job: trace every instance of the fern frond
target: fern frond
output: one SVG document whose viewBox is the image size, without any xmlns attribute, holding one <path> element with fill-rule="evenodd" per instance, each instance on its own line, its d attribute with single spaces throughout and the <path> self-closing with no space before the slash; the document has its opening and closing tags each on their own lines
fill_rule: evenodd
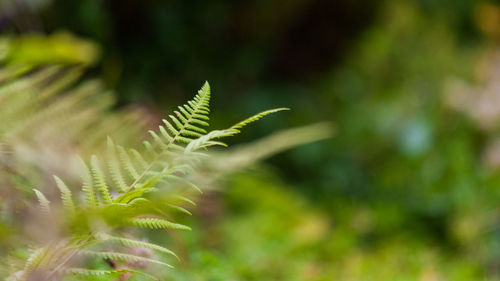
<svg viewBox="0 0 500 281">
<path fill-rule="evenodd" d="M 49 215 L 50 211 L 50 201 L 45 197 L 43 193 L 36 189 L 33 189 L 37 197 L 43 213 L 46 215 Z"/>
<path fill-rule="evenodd" d="M 130 152 L 133 156 L 138 165 L 141 166 L 142 172 L 147 169 L 148 165 L 147 163 L 142 156 L 138 151 L 134 149 L 130 149 Z"/>
<path fill-rule="evenodd" d="M 165 253 L 173 256 L 179 260 L 179 257 L 172 251 L 164 247 L 155 244 L 142 241 L 113 236 L 107 234 L 101 233 L 96 236 L 102 241 L 108 241 L 118 243 L 122 245 L 127 246 L 141 248 L 146 248 L 158 251 L 159 252 Z"/>
<path fill-rule="evenodd" d="M 163 201 L 166 199 L 164 199 L 160 202 L 153 201 L 143 198 L 138 198 L 131 200 L 128 206 L 136 210 L 146 210 L 152 214 L 159 214 L 167 217 L 168 212 L 166 210 L 168 209 L 169 211 L 174 210 L 188 215 L 192 215 L 192 213 L 186 209 L 182 207 L 174 204 L 178 202 Z M 142 213 L 147 213 L 146 211 Z M 136 213 L 139 214 L 140 212 Z"/>
<path fill-rule="evenodd" d="M 121 195 L 114 200 L 118 203 L 122 203 L 126 204 L 137 198 L 138 198 L 142 197 L 145 193 L 150 192 L 156 190 L 153 188 L 139 188 L 132 191 L 130 191 Z"/>
<path fill-rule="evenodd" d="M 261 112 L 250 117 L 232 126 L 231 129 L 238 129 L 238 130 L 248 125 L 249 124 L 254 122 L 270 114 L 286 110 L 291 110 L 288 108 L 275 108 L 277 109 L 272 109 Z"/>
<path fill-rule="evenodd" d="M 182 201 L 186 202 L 194 206 L 196 206 L 196 203 L 188 198 L 181 195 L 176 195 L 175 197 Z"/>
<path fill-rule="evenodd" d="M 168 145 L 163 142 L 163 141 L 154 131 L 150 130 L 149 133 L 152 137 L 154 142 L 154 146 L 160 148 L 160 149 L 164 150 L 168 149 Z M 151 150 L 152 148 L 153 146 L 151 146 Z"/>
<path fill-rule="evenodd" d="M 207 148 L 213 146 L 228 146 L 220 141 L 213 141 L 216 139 L 227 137 L 235 135 L 239 133 L 239 130 L 230 128 L 225 130 L 216 130 L 212 131 L 205 135 L 191 142 L 187 145 L 185 149 L 185 153 L 188 154 L 194 152 L 198 150 Z"/>
<path fill-rule="evenodd" d="M 271 156 L 282 151 L 301 145 L 318 141 L 332 137 L 335 131 L 333 126 L 328 123 L 319 123 L 291 129 L 280 131 L 250 144 L 237 147 L 226 152 L 220 154 L 210 160 L 210 167 L 216 169 L 218 173 L 226 173 L 249 166 L 260 160 Z"/>
<path fill-rule="evenodd" d="M 42 169 L 41 164 L 48 160 L 34 161 L 40 157 L 47 157 L 36 147 L 42 140 L 45 148 L 52 148 L 64 146 L 75 148 L 75 151 L 63 151 L 72 154 L 77 151 L 83 154 L 92 153 L 101 153 L 102 141 L 108 135 L 123 144 L 130 144 L 138 141 L 138 132 L 142 132 L 145 124 L 144 116 L 139 116 L 138 111 L 131 111 L 109 112 L 115 101 L 110 93 L 103 92 L 102 84 L 94 80 L 88 81 L 75 85 L 82 72 L 81 67 L 62 67 L 58 64 L 31 70 L 20 77 L 16 70 L 9 67 L 0 71 L 0 104 L 2 108 L 0 115 L 0 134 L 3 142 L 11 145 L 15 148 L 21 146 L 33 149 L 30 159 L 15 159 Z M 127 130 L 120 129 L 126 124 Z M 56 174 L 65 171 L 57 171 Z"/>
<path fill-rule="evenodd" d="M 75 206 L 72 198 L 72 194 L 71 192 L 64 182 L 58 177 L 54 175 L 53 177 L 56 182 L 56 184 L 61 193 L 61 199 L 64 207 L 67 212 L 69 212 L 69 215 L 74 215 L 75 211 Z"/>
<path fill-rule="evenodd" d="M 198 137 L 206 131 L 198 126 L 208 126 L 208 120 L 210 97 L 210 87 L 207 81 L 205 83 L 194 98 L 178 109 L 181 111 L 174 111 L 175 115 L 168 115 L 172 123 L 165 119 L 163 121 L 166 126 L 161 126 L 160 131 L 165 140 L 166 150 L 177 142 L 184 143 L 189 143 L 193 137 Z"/>
<path fill-rule="evenodd" d="M 115 252 L 102 252 L 85 250 L 81 250 L 78 254 L 88 256 L 95 258 L 118 260 L 130 262 L 146 262 L 154 264 L 156 264 L 164 266 L 171 268 L 173 268 L 173 266 L 169 264 L 156 260 L 135 255 Z"/>
<path fill-rule="evenodd" d="M 81 268 L 65 268 L 60 271 L 66 274 L 70 274 L 83 276 L 88 277 L 100 277 L 112 275 L 117 275 L 122 274 L 127 272 L 124 270 L 97 270 Z"/>
<path fill-rule="evenodd" d="M 152 144 L 148 141 L 143 141 L 143 144 L 146 149 L 146 150 L 151 158 L 156 158 L 158 155 L 157 151 L 155 149 Z"/>
<path fill-rule="evenodd" d="M 155 280 L 159 280 L 158 278 L 154 276 L 141 271 L 134 270 L 128 269 L 103 270 L 96 270 L 81 268 L 66 268 L 60 271 L 64 272 L 63 273 L 83 276 L 88 277 L 102 277 L 111 275 L 115 275 L 129 273 L 134 274 L 141 275 L 148 278 L 149 279 Z"/>
<path fill-rule="evenodd" d="M 176 181 L 181 182 L 191 187 L 195 190 L 199 192 L 199 193 L 203 193 L 203 192 L 197 185 L 186 179 L 185 178 L 174 175 L 167 175 L 166 174 L 165 179 L 170 179 Z"/>
<path fill-rule="evenodd" d="M 130 156 L 125 149 L 121 146 L 117 146 L 118 152 L 120 157 L 120 161 L 125 170 L 128 174 L 129 176 L 135 180 L 139 177 L 139 174 L 136 169 L 133 162 L 132 161 Z"/>
<path fill-rule="evenodd" d="M 167 207 L 171 209 L 175 210 L 188 215 L 192 215 L 192 213 L 186 209 L 182 207 L 172 204 L 167 203 L 166 202 L 165 207 Z"/>
<path fill-rule="evenodd" d="M 97 156 L 96 155 L 92 155 L 91 160 L 91 170 L 92 176 L 96 186 L 100 193 L 101 197 L 104 201 L 107 204 L 111 204 L 113 200 L 113 199 L 110 193 L 109 188 L 106 183 L 105 176 L 100 168 Z"/>
<path fill-rule="evenodd" d="M 212 146 L 227 146 L 226 144 L 216 140 L 217 139 L 228 137 L 235 135 L 239 133 L 241 128 L 266 116 L 273 113 L 285 110 L 290 110 L 287 108 L 278 108 L 261 112 L 246 119 L 238 123 L 227 129 L 223 130 L 216 130 L 212 131 L 205 135 L 191 142 L 186 146 L 185 151 L 186 154 L 189 154 L 201 149 L 205 149 Z"/>
<path fill-rule="evenodd" d="M 48 248 L 47 247 L 43 247 L 35 250 L 31 253 L 27 260 L 25 264 L 24 270 L 24 274 L 28 274 L 40 266 L 43 265 L 44 259 L 45 259 L 48 252 Z"/>
<path fill-rule="evenodd" d="M 82 179 L 83 183 L 82 190 L 84 194 L 85 198 L 85 200 L 88 206 L 93 207 L 98 205 L 98 202 L 95 190 L 91 173 L 87 165 L 84 160 L 79 157 L 78 158 L 83 172 Z"/>
<path fill-rule="evenodd" d="M 187 230 L 191 230 L 191 228 L 187 226 L 181 224 L 173 223 L 169 221 L 163 219 L 155 218 L 132 218 L 127 220 L 131 225 L 142 228 L 157 229 L 166 229 Z"/>
<path fill-rule="evenodd" d="M 116 152 L 116 147 L 110 137 L 107 138 L 108 154 L 108 166 L 111 176 L 111 177 L 114 182 L 116 186 L 121 192 L 125 192 L 128 190 L 128 186 L 124 177 L 121 171 L 120 164 L 117 157 Z"/>
<path fill-rule="evenodd" d="M 96 155 L 92 155 L 88 167 L 85 161 L 81 160 L 84 172 L 82 188 L 85 196 L 86 206 L 77 209 L 83 213 L 89 211 L 100 218 L 97 222 L 91 221 L 94 216 L 88 216 L 88 223 L 79 234 L 85 233 L 85 243 L 70 246 L 70 254 L 125 261 L 142 261 L 172 267 L 164 262 L 131 254 L 115 252 L 97 252 L 84 249 L 90 245 L 107 241 L 125 246 L 146 248 L 177 257 L 175 253 L 164 247 L 148 242 L 102 234 L 90 235 L 102 224 L 117 231 L 127 226 L 150 229 L 163 229 L 192 230 L 188 226 L 172 222 L 166 219 L 172 210 L 192 214 L 183 207 L 183 201 L 195 205 L 193 201 L 181 195 L 186 185 L 196 190 L 202 192 L 191 180 L 197 178 L 190 176 L 197 166 L 208 155 L 200 150 L 214 146 L 227 146 L 220 139 L 238 134 L 243 127 L 269 114 L 288 109 L 282 108 L 268 110 L 250 117 L 227 129 L 207 132 L 203 127 L 208 125 L 209 118 L 210 86 L 206 82 L 196 96 L 163 121 L 165 125 L 159 126 L 158 131 L 149 131 L 150 139 L 143 141 L 144 149 L 140 151 L 125 148 L 114 143 L 110 137 L 107 138 L 107 157 L 100 160 Z M 71 213 L 75 213 L 75 207 L 70 190 L 60 178 L 53 176 L 60 191 L 63 207 Z M 64 271 L 85 276 L 100 276 L 126 272 L 117 270 L 95 270 L 58 267 L 51 272 Z M 160 197 L 156 200 L 145 194 L 165 187 L 169 187 L 167 197 Z M 35 190 L 40 203 L 48 212 L 49 202 L 39 191 Z M 92 141 L 102 140 L 101 134 Z M 116 196 L 111 196 L 111 187 Z M 36 263 L 37 255 L 31 259 Z M 89 210 L 84 207 L 93 208 Z"/>
</svg>

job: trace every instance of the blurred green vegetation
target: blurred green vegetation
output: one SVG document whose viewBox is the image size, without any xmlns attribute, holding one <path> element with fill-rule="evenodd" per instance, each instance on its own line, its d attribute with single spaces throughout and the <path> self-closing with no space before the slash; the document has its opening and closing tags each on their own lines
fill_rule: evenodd
<svg viewBox="0 0 500 281">
<path fill-rule="evenodd" d="M 59 62 L 88 65 L 88 73 L 100 76 L 107 85 L 118 89 L 122 105 L 132 102 L 157 105 L 154 110 L 165 111 L 186 98 L 204 80 L 210 80 L 215 91 L 216 125 L 235 116 L 269 107 L 284 106 L 294 109 L 289 115 L 256 125 L 247 135 L 261 135 L 275 128 L 326 120 L 334 122 L 338 133 L 332 140 L 306 146 L 275 157 L 257 171 L 234 176 L 217 192 L 207 195 L 193 219 L 193 232 L 183 237 L 151 236 L 155 240 L 170 244 L 184 255 L 179 268 L 166 274 L 175 280 L 500 280 L 500 179 L 497 166 L 484 159 L 495 158 L 495 150 L 488 149 L 498 136 L 498 119 L 487 129 L 467 111 L 486 110 L 500 111 L 494 95 L 484 102 L 494 109 L 480 109 L 473 101 L 457 107 L 454 92 L 457 80 L 479 92 L 493 80 L 500 62 L 490 55 L 497 53 L 500 36 L 500 7 L 495 1 L 399 0 L 375 1 L 254 1 L 246 4 L 227 1 L 71 1 L 55 0 L 30 13 L 19 13 L 18 18 L 35 16 L 44 24 L 27 27 L 31 31 L 40 28 L 50 34 L 62 29 L 96 42 L 75 45 L 53 34 L 49 42 L 58 46 L 40 44 L 15 21 L 3 26 L 10 42 L 20 42 L 15 52 L 0 51 L 2 63 Z M 100 47 L 102 56 L 98 64 L 92 65 Z M 493 92 L 500 97 L 500 88 L 492 88 Z M 76 48 L 72 52 L 65 44 Z"/>
</svg>

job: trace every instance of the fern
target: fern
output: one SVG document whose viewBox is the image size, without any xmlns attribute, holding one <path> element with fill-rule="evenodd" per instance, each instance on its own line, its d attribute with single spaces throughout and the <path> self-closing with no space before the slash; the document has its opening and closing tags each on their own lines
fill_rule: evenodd
<svg viewBox="0 0 500 281">
<path fill-rule="evenodd" d="M 141 248 L 146 248 L 150 249 L 167 254 L 171 255 L 178 259 L 179 261 L 179 257 L 172 251 L 164 247 L 151 243 L 120 237 L 113 236 L 103 233 L 101 233 L 96 235 L 101 241 L 106 242 L 108 241 L 120 244 L 126 246 Z"/>
<path fill-rule="evenodd" d="M 71 191 L 69 189 L 66 185 L 59 177 L 55 176 L 54 177 L 57 186 L 59 189 L 61 194 L 61 198 L 65 211 L 70 215 L 74 215 L 75 211 L 75 206 L 73 202 L 72 195 Z"/>
<path fill-rule="evenodd" d="M 82 68 L 54 65 L 35 69 L 29 67 L 24 69 L 12 68 L 0 68 L 0 120 L 0 140 L 4 153 L 2 162 L 31 179 L 55 173 L 61 176 L 66 175 L 75 176 L 72 167 L 78 163 L 77 152 L 86 158 L 92 154 L 103 155 L 107 135 L 126 146 L 137 143 L 148 121 L 147 116 L 136 109 L 111 110 L 115 102 L 112 93 L 104 91 L 99 82 L 93 80 L 77 83 L 82 74 Z M 38 189 L 43 190 L 47 187 L 42 186 L 37 182 Z"/>
<path fill-rule="evenodd" d="M 80 276 L 87 278 L 96 277 L 101 277 L 113 275 L 120 275 L 128 273 L 131 274 L 137 274 L 149 278 L 147 279 L 158 280 L 156 277 L 141 271 L 134 270 L 128 269 L 104 270 L 94 270 L 82 268 L 68 268 L 63 270 L 63 273 L 68 274 Z"/>
<path fill-rule="evenodd" d="M 254 115 L 232 126 L 231 129 L 236 129 L 238 130 L 246 126 L 251 123 L 256 121 L 270 114 L 285 110 L 291 110 L 288 108 L 276 108 L 278 109 L 273 109 L 264 111 L 260 113 Z"/>
<path fill-rule="evenodd" d="M 92 176 L 86 163 L 80 158 L 79 158 L 81 166 L 81 170 L 83 174 L 82 177 L 83 184 L 82 189 L 84 193 L 85 199 L 88 206 L 93 207 L 97 206 L 98 202 L 96 194 L 94 188 L 94 184 L 92 178 Z"/>
<path fill-rule="evenodd" d="M 79 252 L 80 255 L 89 256 L 95 258 L 110 259 L 114 260 L 131 261 L 141 261 L 160 265 L 165 266 L 171 268 L 173 268 L 173 266 L 163 262 L 157 260 L 146 258 L 140 256 L 129 254 L 113 252 L 99 252 L 84 250 L 83 250 Z"/>
<path fill-rule="evenodd" d="M 42 264 L 43 264 L 45 258 L 49 250 L 48 247 L 44 247 L 34 250 L 28 258 L 25 265 L 24 270 L 25 273 L 28 273 L 32 271 L 38 267 Z"/>
<path fill-rule="evenodd" d="M 173 223 L 163 219 L 153 218 L 132 218 L 128 220 L 129 223 L 137 227 L 143 228 L 156 229 L 170 229 L 187 230 L 191 230 L 190 228 L 186 226 L 181 224 Z"/>
<path fill-rule="evenodd" d="M 50 211 L 50 204 L 49 200 L 45 197 L 45 195 L 38 190 L 36 189 L 34 189 L 34 191 L 37 197 L 41 207 L 43 213 L 47 215 L 49 215 Z"/>
<path fill-rule="evenodd" d="M 100 166 L 98 159 L 96 155 L 92 155 L 91 162 L 91 172 L 94 183 L 97 188 L 99 192 L 101 197 L 105 204 L 111 204 L 113 201 L 109 188 L 107 185 L 104 174 L 101 169 Z"/>
<path fill-rule="evenodd" d="M 60 192 L 63 208 L 70 217 L 77 213 L 85 217 L 75 217 L 76 222 L 69 225 L 79 225 L 73 231 L 73 237 L 53 248 L 44 250 L 60 256 L 49 262 L 31 262 L 32 266 L 48 270 L 54 274 L 70 273 L 91 276 L 115 274 L 121 272 L 117 270 L 96 271 L 88 269 L 78 269 L 71 266 L 74 256 L 88 256 L 96 258 L 123 261 L 140 261 L 172 267 L 165 262 L 126 253 L 111 251 L 93 251 L 85 248 L 107 242 L 123 246 L 147 248 L 177 257 L 174 252 L 158 245 L 113 235 L 106 232 L 119 232 L 124 228 L 131 227 L 153 229 L 191 230 L 188 226 L 174 222 L 169 219 L 169 211 L 177 211 L 190 214 L 179 202 L 195 203 L 180 192 L 174 195 L 175 201 L 164 201 L 159 205 L 147 199 L 148 194 L 164 188 L 184 185 L 193 190 L 202 191 L 199 187 L 187 177 L 194 171 L 196 166 L 206 155 L 204 150 L 212 146 L 226 146 L 220 139 L 238 134 L 243 127 L 269 114 L 283 110 L 284 108 L 265 111 L 244 120 L 227 129 L 208 132 L 203 128 L 209 125 L 210 86 L 206 82 L 196 96 L 172 114 L 157 131 L 150 131 L 150 139 L 143 142 L 144 150 L 128 149 L 116 144 L 109 136 L 107 140 L 107 151 L 101 161 L 96 154 L 91 156 L 89 163 L 81 160 L 82 174 L 82 188 L 84 200 L 81 204 L 75 204 L 70 189 L 58 176 L 53 177 Z M 45 213 L 49 213 L 49 202 L 40 191 L 34 190 Z M 105 233 L 101 227 L 96 227 L 98 221 L 103 221 L 107 224 Z M 127 273 L 139 273 L 130 269 Z"/>
</svg>

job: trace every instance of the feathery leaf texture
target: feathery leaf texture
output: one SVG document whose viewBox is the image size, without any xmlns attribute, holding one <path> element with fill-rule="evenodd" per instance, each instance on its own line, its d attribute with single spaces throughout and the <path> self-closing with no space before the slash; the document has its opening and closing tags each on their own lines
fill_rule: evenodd
<svg viewBox="0 0 500 281">
<path fill-rule="evenodd" d="M 142 271 L 127 269 L 104 270 L 96 270 L 81 268 L 65 268 L 61 271 L 66 274 L 71 274 L 80 276 L 91 277 L 102 277 L 112 275 L 119 275 L 128 273 L 141 275 L 148 278 L 149 279 L 155 280 L 159 280 L 158 278 L 152 275 L 146 273 Z"/>
<path fill-rule="evenodd" d="M 135 262 L 140 261 L 165 266 L 171 268 L 173 268 L 173 266 L 169 264 L 156 260 L 139 256 L 130 254 L 114 252 L 101 252 L 85 250 L 80 250 L 79 253 L 81 255 L 100 258 L 105 259 L 119 260 L 126 261 L 131 261 Z"/>
<path fill-rule="evenodd" d="M 35 250 L 31 253 L 27 260 L 24 268 L 24 272 L 27 273 L 31 272 L 33 270 L 39 266 L 43 261 L 48 251 L 47 247 L 43 247 Z"/>
<path fill-rule="evenodd" d="M 85 214 L 89 212 L 101 215 L 108 224 L 108 230 L 112 231 L 131 226 L 139 228 L 158 229 L 191 230 L 188 226 L 167 220 L 167 212 L 172 210 L 190 214 L 190 212 L 178 204 L 183 202 L 195 205 L 193 201 L 184 196 L 181 192 L 173 195 L 177 202 L 154 203 L 146 198 L 147 194 L 166 186 L 174 186 L 173 192 L 183 185 L 201 192 L 200 188 L 186 177 L 195 170 L 197 164 L 206 154 L 198 151 L 213 146 L 226 146 L 218 139 L 238 134 L 241 128 L 269 114 L 287 109 L 282 108 L 265 111 L 244 120 L 227 129 L 207 132 L 203 127 L 209 126 L 210 85 L 206 82 L 196 96 L 163 121 L 164 125 L 160 126 L 157 132 L 149 131 L 150 139 L 143 142 L 143 150 L 129 149 L 115 143 L 109 136 L 107 140 L 107 153 L 99 159 L 97 155 L 92 155 L 88 164 L 84 160 L 80 160 L 82 169 L 82 189 L 84 197 L 84 204 L 75 204 L 69 187 L 58 176 L 53 177 L 61 195 L 62 205 L 69 214 Z M 152 243 L 116 236 L 99 231 L 93 235 L 87 235 L 95 231 L 90 225 L 84 232 L 83 239 L 76 235 L 72 240 L 84 242 L 64 245 L 56 249 L 46 249 L 30 258 L 30 268 L 37 268 L 43 251 L 52 251 L 52 256 L 57 252 L 65 253 L 68 261 L 74 255 L 82 255 L 102 259 L 146 262 L 171 267 L 168 263 L 140 256 L 112 251 L 91 251 L 85 248 L 92 244 L 109 242 L 117 246 L 146 248 L 178 258 L 174 252 L 164 247 Z M 89 276 L 97 276 L 126 273 L 122 270 L 94 270 L 70 267 L 62 262 L 53 271 Z M 34 190 L 45 213 L 49 213 L 49 202 L 40 191 Z M 148 274 L 139 271 L 127 270 L 128 273 Z"/>
<path fill-rule="evenodd" d="M 50 204 L 49 200 L 45 197 L 43 193 L 36 189 L 33 189 L 37 197 L 43 213 L 46 215 L 49 215 L 50 211 Z"/>
<path fill-rule="evenodd" d="M 125 145 L 129 145 L 138 141 L 148 122 L 144 115 L 137 109 L 128 108 L 121 110 L 112 109 L 115 101 L 111 92 L 106 92 L 98 81 L 93 80 L 78 82 L 83 73 L 82 67 L 65 67 L 60 64 L 36 68 L 27 67 L 22 69 L 11 67 L 6 67 L 0 70 L 0 117 L 2 121 L 0 125 L 0 141 L 11 151 L 15 154 L 24 152 L 26 148 L 30 149 L 29 157 L 19 157 L 8 160 L 24 169 L 49 170 L 56 174 L 68 173 L 68 167 L 63 165 L 54 165 L 53 169 L 47 169 L 45 163 L 54 161 L 54 159 L 46 159 L 48 155 L 46 151 L 54 150 L 68 155 L 67 161 L 76 160 L 74 152 L 79 151 L 85 158 L 91 154 L 101 154 L 105 145 L 106 136 L 110 135 L 115 140 Z M 45 149 L 38 149 L 42 142 Z M 72 149 L 66 150 L 60 147 Z"/>
<path fill-rule="evenodd" d="M 134 247 L 141 248 L 146 248 L 158 251 L 159 252 L 165 253 L 173 256 L 179 260 L 179 257 L 172 251 L 164 247 L 155 244 L 137 240 L 119 237 L 109 235 L 104 233 L 101 233 L 97 235 L 100 240 L 106 242 L 104 241 L 108 241 L 121 244 L 121 245 Z"/>
<path fill-rule="evenodd" d="M 143 228 L 158 229 L 167 229 L 188 230 L 192 230 L 189 227 L 181 224 L 173 223 L 169 221 L 163 219 L 155 218 L 132 218 L 128 220 L 129 223 L 137 227 Z"/>
<path fill-rule="evenodd" d="M 75 211 L 75 205 L 74 205 L 71 192 L 64 182 L 58 177 L 57 176 L 53 176 L 56 182 L 56 184 L 59 189 L 61 194 L 61 198 L 65 211 L 69 212 L 70 215 L 74 215 Z"/>
<path fill-rule="evenodd" d="M 240 129 L 246 126 L 251 123 L 256 121 L 270 114 L 286 110 L 291 110 L 288 108 L 277 108 L 275 109 L 267 110 L 254 115 L 240 122 L 239 122 L 231 127 L 233 129 Z"/>
<path fill-rule="evenodd" d="M 82 177 L 83 184 L 82 185 L 82 190 L 84 194 L 87 205 L 93 207 L 98 205 L 98 200 L 94 189 L 94 185 L 91 173 L 87 165 L 84 160 L 79 157 L 81 168 L 84 174 Z"/>
<path fill-rule="evenodd" d="M 113 200 L 112 195 L 111 197 L 110 191 L 107 185 L 105 176 L 100 167 L 99 162 L 99 161 L 96 155 L 92 155 L 91 160 L 91 170 L 92 176 L 96 186 L 100 193 L 101 197 L 103 200 L 105 204 L 111 204 Z"/>
</svg>

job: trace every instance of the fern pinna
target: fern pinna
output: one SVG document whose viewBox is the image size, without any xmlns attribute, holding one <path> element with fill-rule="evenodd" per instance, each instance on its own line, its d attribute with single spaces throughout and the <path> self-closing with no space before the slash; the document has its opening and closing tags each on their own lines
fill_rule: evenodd
<svg viewBox="0 0 500 281">
<path fill-rule="evenodd" d="M 141 262 L 164 267 L 173 267 L 165 261 L 128 252 L 116 251 L 120 246 L 143 248 L 177 258 L 174 252 L 162 246 L 137 239 L 122 236 L 123 230 L 130 228 L 190 230 L 188 226 L 172 221 L 171 216 L 172 211 L 190 212 L 183 207 L 185 202 L 194 203 L 184 196 L 186 186 L 202 192 L 189 178 L 196 164 L 206 156 L 205 150 L 212 146 L 226 146 L 220 139 L 239 133 L 241 128 L 269 114 L 286 109 L 282 108 L 265 111 L 246 119 L 227 129 L 208 132 L 203 128 L 208 126 L 209 117 L 210 87 L 206 82 L 194 99 L 181 106 L 155 131 L 151 131 L 149 140 L 144 141 L 143 150 L 128 149 L 116 144 L 108 137 L 108 153 L 100 157 L 93 155 L 89 162 L 81 160 L 83 200 L 77 201 L 66 183 L 55 175 L 54 182 L 61 194 L 61 203 L 64 216 L 59 238 L 52 243 L 36 249 L 31 254 L 22 269 L 11 275 L 10 280 L 29 280 L 35 276 L 39 280 L 52 280 L 57 277 L 68 275 L 82 276 L 87 279 L 91 277 L 139 274 L 152 278 L 156 278 L 145 271 L 129 266 L 124 266 L 119 263 Z M 41 209 L 45 216 L 56 218 L 51 203 L 41 191 L 34 189 Z M 102 259 L 111 264 L 109 269 L 91 269 L 79 266 L 87 258 Z M 168 197 L 156 195 L 163 190 L 170 190 Z"/>
</svg>

